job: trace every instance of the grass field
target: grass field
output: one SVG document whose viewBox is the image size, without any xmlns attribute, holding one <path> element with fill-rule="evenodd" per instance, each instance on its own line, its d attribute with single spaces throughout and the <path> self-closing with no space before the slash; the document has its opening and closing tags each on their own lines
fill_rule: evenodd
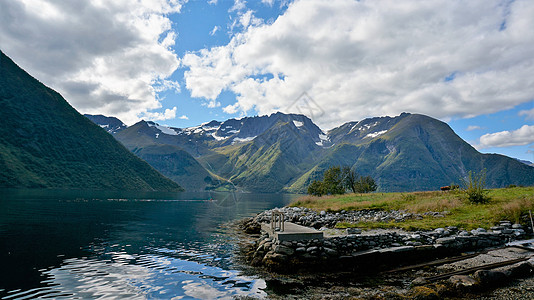
<svg viewBox="0 0 534 300">
<path fill-rule="evenodd" d="M 449 226 L 455 226 L 468 230 L 480 227 L 487 229 L 502 220 L 507 220 L 530 225 L 528 214 L 529 210 L 534 211 L 534 187 L 515 187 L 513 188 L 493 189 L 488 191 L 489 202 L 485 204 L 473 204 L 468 201 L 466 195 L 461 191 L 450 191 L 446 192 L 438 191 L 425 192 L 395 193 L 347 194 L 343 195 L 318 197 L 310 196 L 304 196 L 295 200 L 290 206 L 306 207 L 319 211 L 323 210 L 328 211 L 380 209 L 381 210 L 404 210 L 408 212 L 421 214 L 429 211 L 438 212 L 448 211 L 443 218 L 437 218 L 430 216 L 424 216 L 421 220 L 413 219 L 402 222 L 372 222 L 352 224 L 346 223 L 340 223 L 337 227 L 384 228 L 400 228 L 408 230 L 427 230 Z"/>
</svg>

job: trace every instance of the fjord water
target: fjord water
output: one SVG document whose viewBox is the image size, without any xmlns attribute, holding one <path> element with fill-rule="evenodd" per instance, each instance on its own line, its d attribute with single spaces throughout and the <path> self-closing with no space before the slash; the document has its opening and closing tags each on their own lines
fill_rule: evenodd
<svg viewBox="0 0 534 300">
<path fill-rule="evenodd" d="M 200 298 L 204 299 L 229 298 L 236 296 L 265 296 L 265 282 L 260 278 L 241 275 L 234 261 L 238 238 L 229 224 L 234 220 L 253 215 L 263 210 L 286 205 L 292 199 L 292 195 L 216 193 L 136 193 L 88 191 L 16 190 L 0 190 L 0 299 L 56 298 L 107 298 L 112 297 L 181 299 Z"/>
</svg>

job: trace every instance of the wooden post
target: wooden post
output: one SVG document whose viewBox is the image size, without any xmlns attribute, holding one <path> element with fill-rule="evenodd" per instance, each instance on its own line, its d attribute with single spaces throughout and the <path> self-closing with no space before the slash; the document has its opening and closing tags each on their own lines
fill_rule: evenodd
<svg viewBox="0 0 534 300">
<path fill-rule="evenodd" d="M 271 228 L 273 231 L 279 231 L 283 232 L 285 228 L 284 227 L 284 215 L 282 212 L 278 211 L 274 211 L 272 212 L 271 221 Z"/>
<path fill-rule="evenodd" d="M 529 210 L 529 212 L 531 223 L 531 228 L 534 234 L 534 224 L 531 210 Z"/>
</svg>

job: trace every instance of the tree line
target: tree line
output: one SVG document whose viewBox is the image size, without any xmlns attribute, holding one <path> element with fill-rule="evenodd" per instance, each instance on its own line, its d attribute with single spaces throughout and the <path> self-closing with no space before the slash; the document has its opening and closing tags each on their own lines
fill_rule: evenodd
<svg viewBox="0 0 534 300">
<path fill-rule="evenodd" d="M 308 187 L 308 194 L 317 196 L 328 195 L 343 194 L 348 191 L 355 193 L 366 193 L 376 191 L 377 187 L 374 179 L 370 176 L 363 176 L 359 175 L 348 166 L 339 167 L 341 166 L 332 166 L 324 172 L 322 180 L 313 180 Z"/>
</svg>

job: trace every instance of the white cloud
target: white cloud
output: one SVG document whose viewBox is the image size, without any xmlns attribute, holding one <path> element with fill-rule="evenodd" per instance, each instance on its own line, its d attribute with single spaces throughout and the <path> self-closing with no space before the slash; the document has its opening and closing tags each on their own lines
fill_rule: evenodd
<svg viewBox="0 0 534 300">
<path fill-rule="evenodd" d="M 143 118 L 143 119 L 155 121 L 166 120 L 172 119 L 176 118 L 177 107 L 173 107 L 172 109 L 165 109 L 164 113 L 152 112 L 148 112 L 144 113 Z"/>
<path fill-rule="evenodd" d="M 234 0 L 234 4 L 229 10 L 229 12 L 238 11 L 244 10 L 246 7 L 246 1 L 244 0 Z"/>
<path fill-rule="evenodd" d="M 250 10 L 248 10 L 248 11 L 242 14 L 239 18 L 239 23 L 240 23 L 242 27 L 246 28 L 250 26 L 250 25 L 257 26 L 262 24 L 263 22 L 263 20 L 254 16 L 254 11 Z"/>
<path fill-rule="evenodd" d="M 397 115 L 404 111 L 426 114 L 441 119 L 473 116 L 497 112 L 534 99 L 534 86 L 530 77 L 534 72 L 534 17 L 534 1 L 477 0 L 473 1 L 441 0 L 428 2 L 414 1 L 354 1 L 348 0 L 324 1 L 307 0 L 290 3 L 286 12 L 271 24 L 249 24 L 244 31 L 233 36 L 228 45 L 186 54 L 181 61 L 183 67 L 189 69 L 185 73 L 186 88 L 190 90 L 192 96 L 213 100 L 224 90 L 236 93 L 237 102 L 224 108 L 227 113 L 254 109 L 260 114 L 268 114 L 276 110 L 286 111 L 300 94 L 307 92 L 326 113 L 313 120 L 324 128 L 329 128 L 344 121 L 357 120 L 370 116 Z"/>
<path fill-rule="evenodd" d="M 171 27 L 171 22 L 167 15 L 180 12 L 181 4 L 176 0 L 110 1 L 26 0 L 18 1 L 0 1 L 0 43 L 3 51 L 23 68 L 38 79 L 59 92 L 76 108 L 83 113 L 99 113 L 116 116 L 130 125 L 151 110 L 161 108 L 161 104 L 156 96 L 156 92 L 171 88 L 179 93 L 179 85 L 166 79 L 179 67 L 179 61 L 172 49 L 176 36 Z"/>
<path fill-rule="evenodd" d="M 202 106 L 205 106 L 209 108 L 214 108 L 222 106 L 220 105 L 222 104 L 218 101 L 214 100 L 210 100 L 207 102 L 202 103 Z"/>
<path fill-rule="evenodd" d="M 185 115 L 183 115 L 178 118 L 184 120 L 189 120 L 189 118 Z"/>
<path fill-rule="evenodd" d="M 465 129 L 468 131 L 480 130 L 483 129 L 483 128 L 477 125 L 470 125 Z"/>
<path fill-rule="evenodd" d="M 217 5 L 218 1 L 219 0 L 208 0 L 208 4 L 213 5 Z"/>
<path fill-rule="evenodd" d="M 480 143 L 477 147 L 477 149 L 481 149 L 495 147 L 499 147 L 520 146 L 529 144 L 534 143 L 534 125 L 531 126 L 527 125 L 523 125 L 522 127 L 516 130 L 512 131 L 505 131 L 494 133 L 484 135 L 480 137 Z"/>
<path fill-rule="evenodd" d="M 180 85 L 178 82 L 169 80 L 160 80 L 162 79 L 154 81 L 153 82 L 152 84 L 154 89 L 156 92 L 161 92 L 165 91 L 170 90 L 174 91 L 176 93 L 180 93 L 181 91 Z"/>
<path fill-rule="evenodd" d="M 210 33 L 211 36 L 215 35 L 216 33 L 220 28 L 219 26 L 214 26 L 214 27 Z"/>
<path fill-rule="evenodd" d="M 527 110 L 523 110 L 518 113 L 519 116 L 526 116 L 524 117 L 528 120 L 534 120 L 534 107 L 533 109 Z"/>
<path fill-rule="evenodd" d="M 262 3 L 271 7 L 273 6 L 274 2 L 274 0 L 261 0 Z"/>
</svg>

